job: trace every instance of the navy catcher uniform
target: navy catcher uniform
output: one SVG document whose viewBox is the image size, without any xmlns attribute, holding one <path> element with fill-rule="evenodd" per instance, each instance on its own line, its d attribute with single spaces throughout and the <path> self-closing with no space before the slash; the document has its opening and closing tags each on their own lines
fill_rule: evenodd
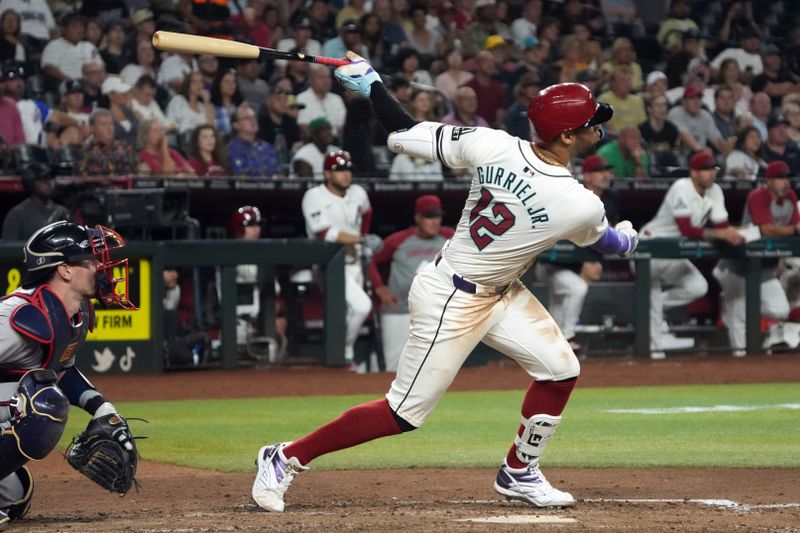
<svg viewBox="0 0 800 533">
<path fill-rule="evenodd" d="M 103 304 L 135 309 L 127 297 L 127 260 L 111 261 L 109 252 L 124 245 L 124 240 L 115 232 L 101 226 L 90 228 L 67 222 L 56 222 L 37 231 L 26 243 L 24 249 L 26 272 L 20 288 L 0 300 L 0 464 L 0 526 L 12 520 L 22 518 L 28 511 L 33 493 L 33 479 L 25 465 L 29 460 L 42 460 L 54 449 L 64 430 L 70 404 L 84 408 L 94 419 L 116 413 L 115 407 L 99 393 L 75 366 L 75 356 L 94 324 L 95 317 L 90 299 L 95 295 Z M 112 273 L 116 266 L 125 276 L 115 279 Z"/>
<path fill-rule="evenodd" d="M 387 92 L 370 66 L 359 56 L 348 53 L 351 63 L 336 70 L 336 77 L 346 86 L 371 99 L 379 119 L 389 134 L 388 145 L 393 151 L 440 162 L 452 168 L 471 168 L 474 172 L 470 193 L 454 236 L 446 242 L 436 259 L 415 276 L 409 295 L 411 332 L 401 354 L 396 377 L 385 398 L 353 407 L 334 420 L 295 442 L 264 446 L 257 456 L 258 472 L 252 490 L 253 500 L 265 510 L 283 511 L 284 495 L 295 474 L 318 456 L 378 438 L 412 430 L 423 424 L 451 383 L 469 353 L 481 340 L 517 361 L 533 380 L 523 401 L 521 421 L 514 440 L 498 472 L 494 487 L 499 493 L 540 507 L 573 505 L 574 497 L 549 485 L 538 465 L 540 455 L 556 429 L 579 372 L 579 362 L 549 313 L 518 279 L 539 254 L 563 238 L 605 253 L 631 253 L 637 245 L 637 235 L 628 222 L 618 229 L 608 227 L 601 200 L 575 180 L 566 167 L 571 155 L 591 148 L 603 136 L 600 124 L 608 120 L 613 112 L 609 106 L 597 103 L 586 86 L 571 83 L 552 86 L 533 98 L 528 113 L 538 140 L 534 144 L 493 129 L 449 126 L 433 122 L 415 122 Z"/>
</svg>

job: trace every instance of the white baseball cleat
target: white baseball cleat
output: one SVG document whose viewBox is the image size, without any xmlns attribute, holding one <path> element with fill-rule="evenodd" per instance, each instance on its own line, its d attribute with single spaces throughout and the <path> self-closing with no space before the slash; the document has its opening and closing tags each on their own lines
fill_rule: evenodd
<svg viewBox="0 0 800 533">
<path fill-rule="evenodd" d="M 575 505 L 576 501 L 571 494 L 552 487 L 541 471 L 538 466 L 529 466 L 523 469 L 511 469 L 504 461 L 498 472 L 494 488 L 500 494 L 510 499 L 520 500 L 531 504 L 537 507 L 559 507 Z"/>
<path fill-rule="evenodd" d="M 259 507 L 267 511 L 278 512 L 283 512 L 285 507 L 284 495 L 297 473 L 308 470 L 308 468 L 301 465 L 297 459 L 293 457 L 287 460 L 281 450 L 290 443 L 286 442 L 265 446 L 260 449 L 256 460 L 257 472 L 252 491 L 252 498 Z"/>
</svg>

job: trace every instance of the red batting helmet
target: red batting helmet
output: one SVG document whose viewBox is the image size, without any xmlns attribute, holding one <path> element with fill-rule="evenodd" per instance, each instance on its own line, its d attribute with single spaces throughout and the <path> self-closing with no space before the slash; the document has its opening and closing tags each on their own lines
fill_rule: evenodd
<svg viewBox="0 0 800 533">
<path fill-rule="evenodd" d="M 251 206 L 244 206 L 237 209 L 231 216 L 229 222 L 229 233 L 234 238 L 241 238 L 244 234 L 244 228 L 248 226 L 256 226 L 261 224 L 261 216 L 260 211 L 257 207 Z"/>
<path fill-rule="evenodd" d="M 323 168 L 325 171 L 352 170 L 352 160 L 348 151 L 342 150 L 332 151 L 327 154 L 324 161 Z"/>
<path fill-rule="evenodd" d="M 528 117 L 532 125 L 535 141 L 547 145 L 557 138 L 560 133 L 607 122 L 612 116 L 614 111 L 610 105 L 597 102 L 592 93 L 586 86 L 576 83 L 564 83 L 551 86 L 539 92 L 531 101 L 528 110 Z"/>
</svg>

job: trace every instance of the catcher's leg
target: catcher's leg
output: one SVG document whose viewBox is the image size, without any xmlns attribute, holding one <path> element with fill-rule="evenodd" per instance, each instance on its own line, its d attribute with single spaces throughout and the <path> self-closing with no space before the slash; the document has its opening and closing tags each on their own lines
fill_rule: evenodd
<svg viewBox="0 0 800 533">
<path fill-rule="evenodd" d="M 45 458 L 56 446 L 65 428 L 70 403 L 56 384 L 57 377 L 54 371 L 38 369 L 26 373 L 19 382 L 17 391 L 9 401 L 10 419 L 2 424 L 3 430 L 0 436 L 0 479 L 6 478 L 30 460 L 40 460 Z"/>
<path fill-rule="evenodd" d="M 21 467 L 15 472 L 0 481 L 0 529 L 6 524 L 12 520 L 17 520 L 23 518 L 27 513 L 30 507 L 34 488 L 33 478 L 27 467 Z"/>
</svg>

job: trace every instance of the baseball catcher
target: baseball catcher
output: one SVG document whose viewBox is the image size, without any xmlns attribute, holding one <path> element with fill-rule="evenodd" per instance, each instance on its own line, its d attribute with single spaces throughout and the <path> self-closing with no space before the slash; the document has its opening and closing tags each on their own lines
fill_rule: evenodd
<svg viewBox="0 0 800 533">
<path fill-rule="evenodd" d="M 30 507 L 34 484 L 26 462 L 43 459 L 55 448 L 64 431 L 70 404 L 82 408 L 92 416 L 86 430 L 74 439 L 66 454 L 69 463 L 89 478 L 110 491 L 124 495 L 133 485 L 137 463 L 136 445 L 125 420 L 75 366 L 75 358 L 88 333 L 94 328 L 95 317 L 91 299 L 96 297 L 103 305 L 135 310 L 128 297 L 128 276 L 127 259 L 112 260 L 111 252 L 124 246 L 122 236 L 103 226 L 91 228 L 68 222 L 56 222 L 41 229 L 32 235 L 23 248 L 26 271 L 20 288 L 0 300 L 0 457 L 0 527 L 24 516 Z"/>
</svg>

